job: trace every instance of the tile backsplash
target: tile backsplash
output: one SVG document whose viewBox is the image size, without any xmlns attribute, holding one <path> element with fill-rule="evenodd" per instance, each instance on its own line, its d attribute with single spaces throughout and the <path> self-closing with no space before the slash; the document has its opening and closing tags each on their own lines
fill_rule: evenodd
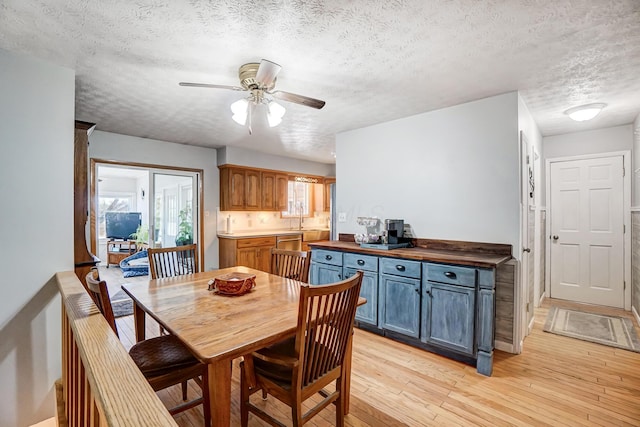
<svg viewBox="0 0 640 427">
<path fill-rule="evenodd" d="M 299 221 L 298 217 L 286 218 L 281 218 L 280 212 L 264 211 L 257 211 L 253 212 L 241 211 L 217 211 L 217 233 L 227 233 L 227 218 L 231 219 L 231 232 L 240 232 L 258 230 L 270 230 L 297 229 Z M 313 217 L 307 217 L 303 218 L 302 226 L 307 229 L 312 228 L 329 228 L 329 212 L 315 212 Z"/>
</svg>

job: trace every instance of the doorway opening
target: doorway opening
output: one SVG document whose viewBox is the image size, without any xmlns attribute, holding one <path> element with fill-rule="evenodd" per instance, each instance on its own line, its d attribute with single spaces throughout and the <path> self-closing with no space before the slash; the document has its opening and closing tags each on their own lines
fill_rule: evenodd
<svg viewBox="0 0 640 427">
<path fill-rule="evenodd" d="M 147 247 L 172 247 L 201 242 L 203 231 L 200 226 L 202 217 L 202 170 L 175 168 L 157 165 L 125 163 L 91 159 L 90 236 L 91 251 L 98 256 L 103 266 L 116 265 L 130 254 Z M 120 223 L 115 227 L 113 218 L 126 218 L 124 225 Z M 199 261 L 203 262 L 203 248 L 200 244 Z"/>
</svg>

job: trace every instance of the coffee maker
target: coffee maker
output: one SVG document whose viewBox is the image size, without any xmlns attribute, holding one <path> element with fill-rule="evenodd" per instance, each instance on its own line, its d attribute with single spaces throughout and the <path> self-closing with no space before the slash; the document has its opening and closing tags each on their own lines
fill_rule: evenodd
<svg viewBox="0 0 640 427">
<path fill-rule="evenodd" d="M 385 219 L 384 224 L 384 231 L 383 235 L 386 236 L 386 244 L 400 244 L 403 236 L 404 228 L 404 220 L 398 219 Z"/>
</svg>

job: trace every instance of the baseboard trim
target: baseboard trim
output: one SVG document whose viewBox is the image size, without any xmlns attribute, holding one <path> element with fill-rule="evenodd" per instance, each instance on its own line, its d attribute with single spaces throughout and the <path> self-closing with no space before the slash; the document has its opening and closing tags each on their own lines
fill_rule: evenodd
<svg viewBox="0 0 640 427">
<path fill-rule="evenodd" d="M 640 326 L 640 315 L 634 306 L 632 306 L 632 312 L 635 318 L 637 324 Z"/>
<path fill-rule="evenodd" d="M 538 307 L 540 307 L 543 303 L 546 298 L 546 292 L 543 292 L 539 299 L 538 303 Z"/>
<path fill-rule="evenodd" d="M 532 317 L 528 325 L 527 334 L 527 336 L 530 335 L 533 329 L 535 322 L 535 316 L 532 316 Z"/>
<path fill-rule="evenodd" d="M 513 344 L 511 344 L 501 341 L 495 341 L 494 344 L 495 349 L 513 354 L 516 354 Z"/>
</svg>

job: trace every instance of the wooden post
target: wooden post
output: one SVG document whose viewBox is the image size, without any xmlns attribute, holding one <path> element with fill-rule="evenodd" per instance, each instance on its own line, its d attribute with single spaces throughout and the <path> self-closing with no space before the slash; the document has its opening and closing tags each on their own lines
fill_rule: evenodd
<svg viewBox="0 0 640 427">
<path fill-rule="evenodd" d="M 88 122 L 76 121 L 75 124 L 74 147 L 74 260 L 75 272 L 79 279 L 86 288 L 85 278 L 90 269 L 101 261 L 88 250 L 85 233 L 85 228 L 88 216 L 88 137 L 94 129 L 96 125 Z"/>
</svg>

